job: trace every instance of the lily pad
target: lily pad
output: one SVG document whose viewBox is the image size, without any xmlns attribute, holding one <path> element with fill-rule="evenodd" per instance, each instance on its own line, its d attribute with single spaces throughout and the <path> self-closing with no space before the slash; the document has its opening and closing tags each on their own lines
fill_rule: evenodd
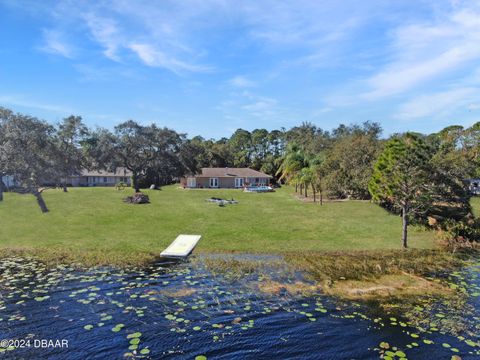
<svg viewBox="0 0 480 360">
<path fill-rule="evenodd" d="M 136 333 L 129 334 L 127 335 L 127 339 L 138 338 L 143 334 L 140 332 L 134 332 Z"/>
</svg>

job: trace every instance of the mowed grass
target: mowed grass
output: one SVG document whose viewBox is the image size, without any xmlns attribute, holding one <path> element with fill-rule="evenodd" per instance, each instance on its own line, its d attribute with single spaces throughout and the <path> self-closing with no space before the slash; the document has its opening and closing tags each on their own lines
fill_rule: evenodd
<svg viewBox="0 0 480 360">
<path fill-rule="evenodd" d="M 165 187 L 158 191 L 143 191 L 150 196 L 151 204 L 137 205 L 123 203 L 122 198 L 132 193 L 131 189 L 120 191 L 110 188 L 71 188 L 67 194 L 59 190 L 48 190 L 44 192 L 44 198 L 50 210 L 46 215 L 41 213 L 33 196 L 7 193 L 4 201 L 0 203 L 0 247 L 3 251 L 17 249 L 45 258 L 104 264 L 137 263 L 153 259 L 180 234 L 201 234 L 202 238 L 196 251 L 211 252 L 248 252 L 279 253 L 305 251 L 326 251 L 400 249 L 401 218 L 388 213 L 377 205 L 362 201 L 329 202 L 324 204 L 303 203 L 292 196 L 292 190 L 286 186 L 274 193 L 244 193 L 238 190 L 185 190 L 174 185 Z M 410 246 L 414 248 L 434 248 L 434 233 L 412 228 L 410 234 Z M 212 196 L 238 200 L 239 204 L 222 207 L 204 200 Z"/>
<path fill-rule="evenodd" d="M 476 197 L 472 197 L 470 201 L 472 208 L 473 214 L 474 212 L 475 217 L 479 217 L 480 215 L 480 197 L 478 196 L 474 196 Z"/>
</svg>

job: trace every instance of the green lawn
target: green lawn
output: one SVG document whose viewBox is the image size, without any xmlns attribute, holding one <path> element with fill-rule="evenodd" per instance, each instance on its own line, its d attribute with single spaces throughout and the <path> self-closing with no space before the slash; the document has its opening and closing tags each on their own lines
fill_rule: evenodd
<svg viewBox="0 0 480 360">
<path fill-rule="evenodd" d="M 471 204 L 473 212 L 476 218 L 480 216 L 480 197 L 478 196 L 471 198 Z"/>
<path fill-rule="evenodd" d="M 5 200 L 0 203 L 0 247 L 4 249 L 25 249 L 37 255 L 64 257 L 88 262 L 111 263 L 132 262 L 148 259 L 161 251 L 180 233 L 191 233 L 203 235 L 197 251 L 217 252 L 230 251 L 255 252 L 289 252 L 301 250 L 315 251 L 389 249 L 400 248 L 401 222 L 399 217 L 391 215 L 376 205 L 367 202 L 353 201 L 327 203 L 323 206 L 311 203 L 304 203 L 293 198 L 291 189 L 283 188 L 274 193 L 255 194 L 232 190 L 184 190 L 174 186 L 168 186 L 159 191 L 144 191 L 150 196 L 151 205 L 134 205 L 122 203 L 122 198 L 131 193 L 131 189 L 120 191 L 110 188 L 71 188 L 67 194 L 59 190 L 49 190 L 43 193 L 50 212 L 46 214 L 41 213 L 32 195 L 5 194 Z M 412 229 L 410 237 L 410 247 L 421 248 L 433 247 L 433 233 Z M 212 196 L 237 199 L 240 203 L 222 208 L 204 200 Z"/>
</svg>

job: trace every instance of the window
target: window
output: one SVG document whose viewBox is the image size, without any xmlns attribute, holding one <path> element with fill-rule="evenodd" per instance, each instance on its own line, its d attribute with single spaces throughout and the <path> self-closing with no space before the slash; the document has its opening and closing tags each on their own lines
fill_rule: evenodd
<svg viewBox="0 0 480 360">
<path fill-rule="evenodd" d="M 245 186 L 244 185 L 244 179 L 242 178 L 235 178 L 235 186 L 236 188 L 241 187 Z"/>
<path fill-rule="evenodd" d="M 108 182 L 108 178 L 106 177 L 104 177 L 103 180 L 104 183 L 107 183 Z"/>
<path fill-rule="evenodd" d="M 187 187 L 192 188 L 196 187 L 196 179 L 194 178 L 187 178 Z"/>
<path fill-rule="evenodd" d="M 209 181 L 209 186 L 212 187 L 217 188 L 218 186 L 218 178 L 210 178 Z"/>
</svg>

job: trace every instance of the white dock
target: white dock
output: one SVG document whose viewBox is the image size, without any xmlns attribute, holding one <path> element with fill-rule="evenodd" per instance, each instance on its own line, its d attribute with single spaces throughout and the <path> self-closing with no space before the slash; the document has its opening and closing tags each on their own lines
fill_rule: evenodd
<svg viewBox="0 0 480 360">
<path fill-rule="evenodd" d="M 201 235 L 189 235 L 181 234 L 163 251 L 161 252 L 160 257 L 187 257 L 193 250 L 197 244 L 201 237 Z"/>
</svg>

